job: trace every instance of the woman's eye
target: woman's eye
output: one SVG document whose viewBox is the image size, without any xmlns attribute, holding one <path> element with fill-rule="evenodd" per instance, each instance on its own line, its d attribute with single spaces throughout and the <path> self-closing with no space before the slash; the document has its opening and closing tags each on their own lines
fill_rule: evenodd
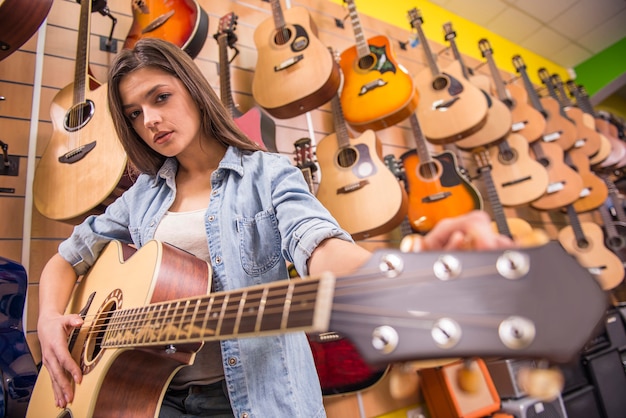
<svg viewBox="0 0 626 418">
<path fill-rule="evenodd" d="M 136 119 L 139 116 L 140 112 L 138 111 L 132 111 L 134 112 L 130 112 L 127 116 L 131 121 Z"/>
<path fill-rule="evenodd" d="M 162 93 L 157 96 L 157 102 L 161 102 L 167 100 L 169 98 L 170 94 L 168 93 Z"/>
</svg>

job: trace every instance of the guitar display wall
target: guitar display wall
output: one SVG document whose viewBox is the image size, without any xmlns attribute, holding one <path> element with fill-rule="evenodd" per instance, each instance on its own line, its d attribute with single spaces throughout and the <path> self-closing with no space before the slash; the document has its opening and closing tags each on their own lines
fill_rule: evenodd
<svg viewBox="0 0 626 418">
<path fill-rule="evenodd" d="M 43 153 L 53 131 L 49 107 L 58 92 L 73 81 L 80 7 L 75 0 L 56 0 L 48 16 L 42 52 L 42 74 L 39 103 L 36 112 L 36 161 L 29 161 L 29 138 L 31 134 L 32 103 L 35 84 L 35 64 L 37 56 L 37 41 L 44 33 L 37 34 L 12 55 L 0 62 L 0 95 L 7 99 L 0 102 L 0 139 L 9 144 L 9 153 L 20 157 L 20 169 L 17 177 L 0 176 L 0 187 L 16 190 L 0 194 L 0 212 L 6 218 L 0 225 L 0 255 L 18 261 L 22 260 L 24 217 L 25 206 L 30 205 L 27 167 L 34 166 Z M 252 88 L 257 51 L 254 41 L 255 28 L 271 16 L 270 3 L 260 0 L 215 1 L 199 0 L 198 4 L 207 12 L 209 20 L 209 36 L 195 60 L 216 91 L 220 89 L 219 68 L 219 47 L 211 35 L 216 34 L 219 18 L 233 11 L 238 15 L 237 33 L 239 54 L 229 66 L 234 100 L 243 112 L 255 105 Z M 48 219 L 33 208 L 29 239 L 30 257 L 28 268 L 30 283 L 26 328 L 28 339 L 37 360 L 39 355 L 36 333 L 37 302 L 37 280 L 45 262 L 56 250 L 59 243 L 71 233 L 72 225 Z M 318 29 L 319 40 L 339 53 L 354 45 L 355 41 L 346 8 L 327 0 L 299 0 L 291 2 L 291 6 L 302 6 L 308 10 Z M 287 119 L 274 118 L 276 126 L 276 148 L 279 153 L 293 157 L 295 140 L 311 136 L 314 144 L 334 131 L 330 102 L 310 112 Z M 412 32 L 410 26 L 396 27 L 361 13 L 359 17 L 366 38 L 381 34 L 389 38 L 398 60 L 413 76 L 428 68 L 422 46 L 413 46 L 408 42 Z M 98 13 L 92 13 L 89 57 L 90 69 L 95 79 L 103 83 L 114 53 L 100 49 L 111 31 L 111 20 Z M 382 155 L 393 155 L 398 158 L 413 147 L 412 131 L 408 118 L 395 125 L 375 132 L 382 145 Z M 559 229 L 568 224 L 565 213 L 538 211 L 527 206 L 515 209 L 504 208 L 508 215 L 525 219 L 534 226 L 544 229 L 554 239 Z M 107 0 L 108 7 L 117 20 L 112 36 L 120 49 L 133 21 L 129 0 Z M 440 39 L 428 39 L 442 69 L 455 59 L 447 47 L 442 30 Z M 402 232 L 395 231 L 361 241 L 362 245 L 370 249 L 382 246 L 397 246 Z M 462 163 L 471 175 L 476 175 L 476 166 L 470 154 L 462 153 Z M 464 63 L 471 68 L 478 68 L 479 60 L 465 56 Z M 509 81 L 517 75 L 511 71 L 499 70 L 503 79 Z M 488 65 L 476 69 L 478 74 L 489 75 Z M 484 187 L 480 179 L 474 183 L 480 188 Z M 585 219 L 593 216 L 582 214 Z M 430 146 L 439 152 L 440 148 Z"/>
</svg>

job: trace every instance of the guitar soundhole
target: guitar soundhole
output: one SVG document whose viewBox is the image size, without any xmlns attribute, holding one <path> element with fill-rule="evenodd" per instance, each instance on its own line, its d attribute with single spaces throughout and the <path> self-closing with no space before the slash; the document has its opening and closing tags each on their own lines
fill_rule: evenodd
<svg viewBox="0 0 626 418">
<path fill-rule="evenodd" d="M 420 165 L 418 169 L 420 176 L 425 179 L 431 179 L 439 177 L 440 167 L 436 162 L 432 161 L 427 163 Z"/>
<path fill-rule="evenodd" d="M 624 248 L 625 243 L 624 239 L 620 236 L 615 236 L 617 237 L 610 237 L 607 241 L 608 246 L 612 249 L 615 250 L 619 250 L 623 248 Z"/>
<path fill-rule="evenodd" d="M 67 131 L 72 132 L 76 131 L 84 127 L 91 119 L 95 111 L 95 106 L 93 101 L 87 99 L 87 101 L 73 106 L 66 114 L 64 120 L 64 127 Z"/>
<path fill-rule="evenodd" d="M 287 43 L 290 39 L 292 35 L 292 33 L 290 29 L 286 27 L 278 31 L 277 32 L 274 38 L 274 42 L 278 45 L 283 45 Z"/>
<path fill-rule="evenodd" d="M 376 60 L 374 56 L 371 54 L 368 55 L 363 57 L 359 59 L 358 64 L 359 68 L 362 70 L 368 70 L 372 68 L 375 64 Z"/>
<path fill-rule="evenodd" d="M 93 370 L 100 358 L 102 351 L 102 345 L 106 331 L 112 315 L 122 304 L 123 295 L 120 289 L 116 289 L 109 294 L 96 315 L 88 331 L 84 344 L 81 359 L 81 368 L 84 375 Z M 123 328 L 124 324 L 118 325 Z"/>
<path fill-rule="evenodd" d="M 498 156 L 500 161 L 505 164 L 513 162 L 517 160 L 517 154 L 515 150 L 510 149 L 506 149 L 506 150 L 500 152 Z"/>
<path fill-rule="evenodd" d="M 357 161 L 358 155 L 357 151 L 354 149 L 349 147 L 341 150 L 338 155 L 337 160 L 338 165 L 343 168 L 346 168 L 351 166 Z"/>
<path fill-rule="evenodd" d="M 449 82 L 447 78 L 443 77 L 437 77 L 434 81 L 433 79 L 432 85 L 433 89 L 438 91 L 441 90 L 445 89 L 448 85 Z"/>
<path fill-rule="evenodd" d="M 581 239 L 577 240 L 577 245 L 580 249 L 584 249 L 588 248 L 590 244 L 588 240 L 583 238 L 584 239 Z"/>
</svg>

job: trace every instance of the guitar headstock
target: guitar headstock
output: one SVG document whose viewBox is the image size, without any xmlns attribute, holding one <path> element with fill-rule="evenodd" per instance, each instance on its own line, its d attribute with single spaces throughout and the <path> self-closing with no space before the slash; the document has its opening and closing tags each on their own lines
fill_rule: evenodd
<svg viewBox="0 0 626 418">
<path fill-rule="evenodd" d="M 220 18 L 218 26 L 218 30 L 214 36 L 217 41 L 221 35 L 227 35 L 227 43 L 230 47 L 235 44 L 237 40 L 235 33 L 238 17 L 234 12 L 230 12 Z"/>
<path fill-rule="evenodd" d="M 576 357 L 603 320 L 608 299 L 592 275 L 555 241 L 541 246 L 487 251 L 468 251 L 404 253 L 393 249 L 378 250 L 354 276 L 337 279 L 329 329 L 349 338 L 365 360 L 371 364 L 388 364 L 392 362 L 438 358 L 473 357 L 536 358 L 565 363 Z"/>
<path fill-rule="evenodd" d="M 521 56 L 520 55 L 516 55 L 512 57 L 512 61 L 514 66 L 515 67 L 517 72 L 522 72 L 526 70 L 526 65 Z"/>
<path fill-rule="evenodd" d="M 490 169 L 491 167 L 490 156 L 488 151 L 486 147 L 476 147 L 471 152 L 479 172 L 485 169 Z"/>
<path fill-rule="evenodd" d="M 491 46 L 488 40 L 484 38 L 483 38 L 478 41 L 479 48 L 483 57 L 486 58 L 493 55 L 493 51 Z"/>
<path fill-rule="evenodd" d="M 539 77 L 542 81 L 542 83 L 548 86 L 552 86 L 551 78 L 549 73 L 546 68 L 543 67 L 538 70 L 538 75 Z"/>
<path fill-rule="evenodd" d="M 304 137 L 294 142 L 295 152 L 295 157 L 296 166 L 302 170 L 308 169 L 312 172 L 314 172 L 318 169 L 313 156 L 312 143 L 311 139 L 307 137 Z"/>
<path fill-rule="evenodd" d="M 395 177 L 399 180 L 406 180 L 406 174 L 402 162 L 398 159 L 392 154 L 388 154 L 383 157 L 383 160 L 385 164 Z"/>
<path fill-rule="evenodd" d="M 418 28 L 422 23 L 423 25 L 423 18 L 420 11 L 416 8 L 413 8 L 408 11 L 408 17 L 410 24 L 413 29 L 418 29 Z"/>
<path fill-rule="evenodd" d="M 448 41 L 452 39 L 456 38 L 456 33 L 453 28 L 451 22 L 447 22 L 443 24 L 444 34 L 445 34 L 444 39 Z"/>
<path fill-rule="evenodd" d="M 580 96 L 580 91 L 574 80 L 567 80 L 565 84 L 571 96 L 575 97 L 578 100 L 581 95 Z"/>
</svg>

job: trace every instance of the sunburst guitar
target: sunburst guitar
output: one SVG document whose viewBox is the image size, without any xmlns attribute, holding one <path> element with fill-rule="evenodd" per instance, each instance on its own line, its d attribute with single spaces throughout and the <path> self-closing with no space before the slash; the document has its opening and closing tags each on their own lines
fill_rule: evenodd
<svg viewBox="0 0 626 418">
<path fill-rule="evenodd" d="M 379 35 L 366 40 L 355 5 L 354 0 L 346 0 L 357 44 L 341 52 L 340 63 L 344 77 L 340 98 L 346 122 L 357 131 L 362 132 L 368 129 L 377 130 L 391 126 L 407 118 L 417 107 L 419 97 L 411 75 L 397 60 L 391 46 L 389 38 Z"/>
<path fill-rule="evenodd" d="M 199 54 L 207 38 L 209 21 L 207 13 L 202 9 L 196 0 L 131 0 L 131 5 L 133 16 L 133 21 L 124 43 L 124 48 L 133 48 L 137 41 L 143 38 L 156 38 L 166 40 L 182 48 L 193 58 Z"/>
</svg>

